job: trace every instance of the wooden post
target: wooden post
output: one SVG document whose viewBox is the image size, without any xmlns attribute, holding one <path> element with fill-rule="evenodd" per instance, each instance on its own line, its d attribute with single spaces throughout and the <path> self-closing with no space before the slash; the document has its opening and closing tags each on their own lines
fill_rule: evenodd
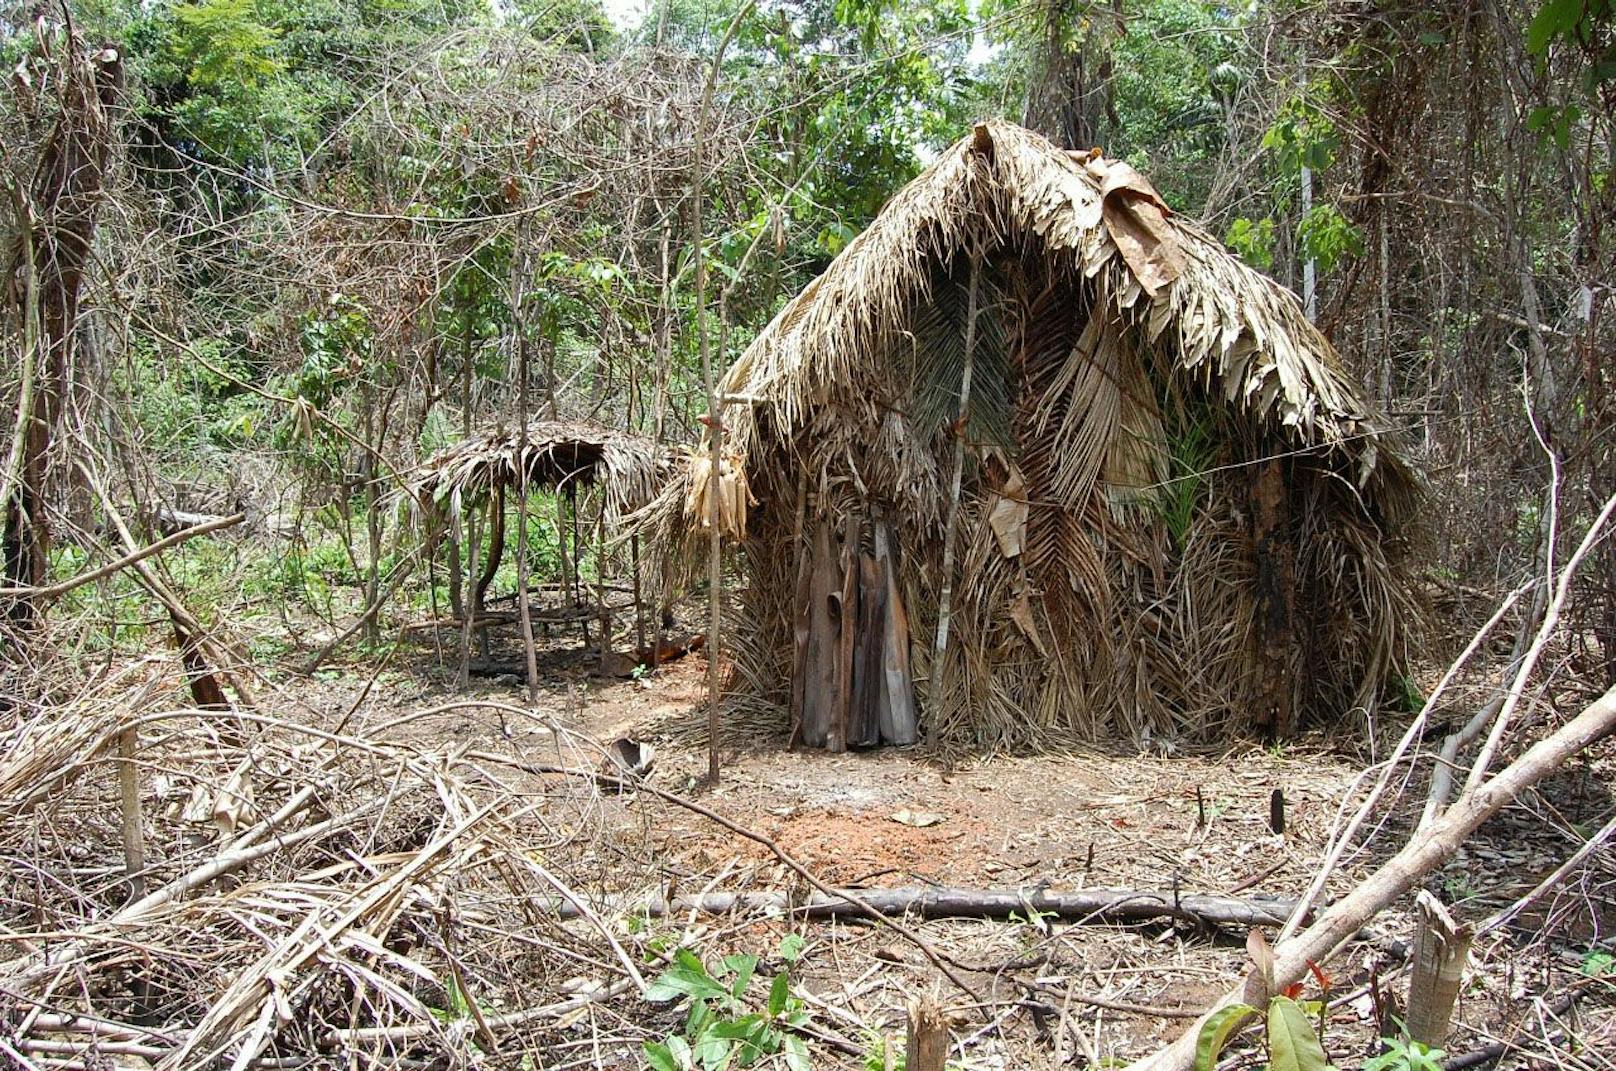
<svg viewBox="0 0 1616 1071">
<path fill-rule="evenodd" d="M 721 643 L 722 573 L 722 518 L 723 400 L 716 389 L 706 322 L 707 296 L 703 212 L 704 154 L 709 114 L 724 55 L 742 23 L 754 5 L 754 0 L 748 0 L 734 14 L 716 50 L 700 99 L 693 150 L 690 211 L 694 245 L 695 318 L 702 380 L 708 406 L 709 517 L 709 619 L 707 645 L 708 663 L 708 784 L 715 787 L 720 781 Z"/>
<path fill-rule="evenodd" d="M 949 499 L 943 531 L 943 550 L 942 577 L 930 686 L 933 718 L 940 712 L 945 661 L 951 624 L 955 544 L 954 535 L 960 511 L 963 473 L 967 446 L 978 312 L 978 295 L 981 260 L 979 255 L 971 254 L 963 364 L 959 399 L 958 416 L 953 429 L 955 440 Z"/>
<path fill-rule="evenodd" d="M 1258 464 L 1251 490 L 1251 524 L 1256 570 L 1256 655 L 1261 674 L 1258 685 L 1257 720 L 1278 739 L 1287 739 L 1295 733 L 1295 680 L 1292 653 L 1294 643 L 1295 549 L 1290 537 L 1290 497 L 1283 458 L 1273 457 Z"/>
<path fill-rule="evenodd" d="M 518 440 L 516 454 L 515 488 L 517 503 L 517 600 L 529 705 L 536 706 L 539 700 L 539 682 L 530 593 L 528 512 L 531 499 L 530 474 L 528 470 L 529 421 L 529 339 L 524 305 L 530 280 L 527 237 L 529 217 L 524 214 L 517 223 L 513 260 L 510 298 L 516 354 Z"/>
<path fill-rule="evenodd" d="M 905 1071 L 943 1071 L 949 1050 L 949 1036 L 945 1019 L 933 996 L 927 994 L 911 1002 L 908 1012 Z"/>
<path fill-rule="evenodd" d="M 129 886 L 131 904 L 145 896 L 145 850 L 143 830 L 143 817 L 136 761 L 139 747 L 138 728 L 131 726 L 120 733 L 118 740 L 122 830 L 126 875 Z"/>
<path fill-rule="evenodd" d="M 1422 890 L 1416 898 L 1417 924 L 1407 1005 L 1406 1027 L 1409 1038 L 1431 1046 L 1439 1046 L 1448 1032 L 1473 935 L 1471 926 L 1457 922 L 1433 894 Z"/>
<path fill-rule="evenodd" d="M 603 673 L 612 654 L 612 624 L 606 596 L 607 549 L 604 531 L 605 505 L 605 489 L 601 488 L 601 507 L 596 517 L 595 548 L 597 577 L 596 584 L 596 610 L 600 636 L 599 647 L 599 664 Z"/>
</svg>

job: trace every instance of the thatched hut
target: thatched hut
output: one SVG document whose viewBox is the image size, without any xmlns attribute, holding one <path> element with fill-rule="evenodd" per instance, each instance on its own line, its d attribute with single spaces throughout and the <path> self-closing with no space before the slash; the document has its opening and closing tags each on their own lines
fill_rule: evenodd
<svg viewBox="0 0 1616 1071">
<path fill-rule="evenodd" d="M 1196 226 L 1174 216 L 1144 179 L 1124 163 L 1068 152 L 1010 123 L 982 124 L 894 197 L 870 227 L 777 315 L 723 379 L 726 468 L 745 478 L 754 502 L 744 525 L 727 521 L 744 554 L 743 620 L 736 625 L 736 699 L 790 714 L 806 742 L 836 747 L 907 738 L 903 721 L 918 703 L 922 732 L 937 742 L 971 747 L 1028 746 L 1060 738 L 1184 739 L 1266 728 L 1279 733 L 1373 709 L 1401 664 L 1411 613 L 1401 537 L 1416 508 L 1416 483 L 1394 443 L 1292 293 L 1244 264 Z M 708 466 L 691 465 L 663 492 L 655 514 L 666 536 L 701 537 Z"/>
<path fill-rule="evenodd" d="M 428 457 L 408 478 L 405 492 L 420 512 L 432 540 L 438 538 L 448 524 L 459 525 L 463 511 L 477 511 L 487 520 L 489 549 L 472 590 L 473 618 L 484 618 L 485 595 L 496 574 L 505 552 L 507 500 L 525 489 L 555 492 L 560 497 L 555 519 L 562 571 L 560 587 L 566 606 L 539 616 L 544 620 L 575 620 L 584 623 L 586 643 L 588 617 L 606 618 L 604 563 L 607 529 L 615 532 L 627 516 L 653 499 L 668 475 L 671 457 L 649 438 L 578 421 L 530 421 L 525 427 L 502 424 L 485 429 Z M 577 563 L 581 560 L 589 528 L 593 530 L 597 556 L 597 590 L 592 605 L 586 605 Z M 644 632 L 644 611 L 638 588 L 638 562 L 628 570 L 635 581 L 633 607 L 640 634 Z M 589 518 L 580 522 L 579 494 L 593 491 Z M 603 638 L 602 651 L 609 645 L 609 636 Z"/>
</svg>

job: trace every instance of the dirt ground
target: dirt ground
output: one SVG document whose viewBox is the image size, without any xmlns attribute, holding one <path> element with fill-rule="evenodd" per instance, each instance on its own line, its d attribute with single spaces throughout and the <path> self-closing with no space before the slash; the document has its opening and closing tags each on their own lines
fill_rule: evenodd
<svg viewBox="0 0 1616 1071">
<path fill-rule="evenodd" d="M 1243 742 L 1222 754 L 1154 756 L 1088 751 L 1033 757 L 988 757 L 944 766 L 922 751 L 884 750 L 854 755 L 786 750 L 778 738 L 725 754 L 721 785 L 702 788 L 707 756 L 678 728 L 704 700 L 706 664 L 701 655 L 683 659 L 646 680 L 601 680 L 579 661 L 552 654 L 536 715 L 521 715 L 526 690 L 511 676 L 477 681 L 469 698 L 444 686 L 444 672 L 419 663 L 378 676 L 351 730 L 437 746 L 459 746 L 564 761 L 560 736 L 570 731 L 601 741 L 627 736 L 655 746 L 654 784 L 698 800 L 766 838 L 830 884 L 868 888 L 938 885 L 1024 890 L 1043 886 L 1298 896 L 1315 872 L 1346 804 L 1359 800 L 1366 761 L 1315 739 L 1276 749 Z M 971 1067 L 1102 1065 L 1133 1058 L 1177 1034 L 1191 1015 L 1238 980 L 1245 967 L 1244 933 L 1205 932 L 1168 925 L 1072 926 L 1035 919 L 913 922 L 917 933 L 972 983 L 974 999 L 949 986 L 918 946 L 870 923 L 796 924 L 810 940 L 798 977 L 816 1013 L 816 1060 L 880 1066 L 882 1038 L 901 1037 L 904 1009 L 916 993 L 934 989 L 949 1010 L 958 1060 Z M 1616 929 L 1611 860 L 1597 860 L 1569 886 L 1478 938 L 1448 1051 L 1461 1054 L 1500 1039 L 1525 1045 L 1501 1066 L 1616 1067 L 1616 1006 L 1610 983 L 1593 979 Z M 1525 893 L 1572 851 L 1606 805 L 1613 753 L 1607 747 L 1511 807 L 1427 884 L 1464 920 L 1478 925 Z M 665 891 L 790 889 L 797 880 L 771 850 L 677 807 L 652 809 L 612 798 L 600 814 L 659 867 Z M 1406 902 L 1375 921 L 1376 941 L 1355 945 L 1328 966 L 1333 988 L 1327 1047 L 1337 1066 L 1355 1067 L 1377 1048 L 1373 979 L 1388 994 L 1401 993 L 1411 919 Z M 667 921 L 681 941 L 765 953 L 789 926 L 779 918 L 690 918 Z M 1410 790 L 1366 850 L 1348 856 L 1326 893 L 1337 897 L 1405 841 L 1417 792 Z M 359 669 L 328 678 L 307 700 L 335 718 L 353 705 L 366 685 Z M 1276 788 L 1285 798 L 1285 833 L 1270 831 L 1270 800 Z M 601 1066 L 633 1065 L 638 1055 L 626 1050 Z M 1568 1013 L 1554 1002 L 1571 990 L 1582 997 Z M 400 718 L 442 704 L 441 714 Z"/>
</svg>

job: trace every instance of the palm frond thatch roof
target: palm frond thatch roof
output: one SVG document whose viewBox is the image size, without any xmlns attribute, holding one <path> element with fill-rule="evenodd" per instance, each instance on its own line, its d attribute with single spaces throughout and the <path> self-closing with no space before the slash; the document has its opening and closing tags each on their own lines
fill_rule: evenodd
<svg viewBox="0 0 1616 1071">
<path fill-rule="evenodd" d="M 1412 504 L 1413 479 L 1407 464 L 1389 443 L 1384 423 L 1361 400 L 1333 346 L 1309 320 L 1292 292 L 1244 263 L 1193 223 L 1161 211 L 1152 218 L 1170 260 L 1165 281 L 1145 268 L 1114 221 L 1155 192 L 1125 164 L 1073 154 L 1014 124 L 990 120 L 949 149 L 923 174 L 901 190 L 816 280 L 788 302 L 725 376 L 721 390 L 733 402 L 726 419 L 729 450 L 745 458 L 762 413 L 768 413 L 774 436 L 788 437 L 834 397 L 845 398 L 847 385 L 880 383 L 888 370 L 883 357 L 909 328 L 910 310 L 934 288 L 934 264 L 1012 233 L 1038 236 L 1044 257 L 1066 259 L 1084 278 L 1101 281 L 1119 321 L 1136 325 L 1149 345 L 1168 348 L 1181 371 L 1194 374 L 1227 403 L 1277 428 L 1299 448 L 1324 447 L 1359 490 L 1396 513 Z"/>
<path fill-rule="evenodd" d="M 525 470 L 528 486 L 560 491 L 598 484 L 603 489 L 608 519 L 614 522 L 652 499 L 666 474 L 667 456 L 653 441 L 641 436 L 576 421 L 529 421 L 524 438 L 520 428 L 499 424 L 435 453 L 420 464 L 407 483 L 415 500 L 456 513 L 462 504 L 517 485 L 518 474 Z"/>
</svg>

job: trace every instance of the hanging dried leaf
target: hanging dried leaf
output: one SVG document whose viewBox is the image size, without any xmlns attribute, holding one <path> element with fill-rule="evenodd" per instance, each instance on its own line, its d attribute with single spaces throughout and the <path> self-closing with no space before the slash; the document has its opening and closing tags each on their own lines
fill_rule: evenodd
<svg viewBox="0 0 1616 1071">
<path fill-rule="evenodd" d="M 1029 592 L 1023 589 L 1011 604 L 1010 611 L 1011 619 L 1033 644 L 1040 656 L 1047 657 L 1048 652 L 1037 626 Z"/>
<path fill-rule="evenodd" d="M 1008 559 L 1014 559 L 1022 553 L 1025 539 L 1028 516 L 1028 506 L 1024 479 L 1019 470 L 1012 466 L 1010 474 L 1001 490 L 995 496 L 987 519 L 998 542 L 1001 553 Z"/>
</svg>

